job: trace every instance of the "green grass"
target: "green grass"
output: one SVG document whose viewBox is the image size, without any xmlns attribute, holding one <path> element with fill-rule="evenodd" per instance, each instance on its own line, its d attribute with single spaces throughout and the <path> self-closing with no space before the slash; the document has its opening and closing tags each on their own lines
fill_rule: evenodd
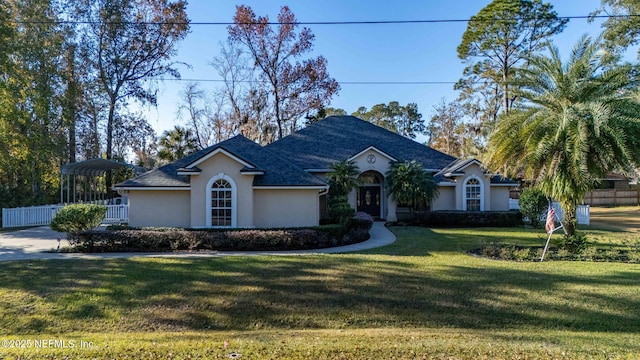
<svg viewBox="0 0 640 360">
<path fill-rule="evenodd" d="M 397 358 L 476 359 L 585 359 L 634 359 L 640 354 L 640 264 L 569 262 L 560 261 L 519 263 L 475 258 L 465 253 L 487 241 L 537 246 L 546 239 L 542 231 L 526 229 L 432 229 L 405 227 L 392 229 L 399 238 L 393 245 L 357 254 L 286 257 L 225 257 L 202 259 L 157 259 L 143 258 L 88 261 L 37 261 L 0 263 L 0 339 L 53 339 L 75 341 L 75 348 L 0 349 L 0 357 L 29 359 L 50 358 L 116 358 L 120 359 L 227 358 L 236 351 L 244 359 L 318 359 Z M 600 229 L 604 241 L 616 241 L 618 235 Z M 92 348 L 79 348 L 79 340 L 94 343 Z"/>
</svg>

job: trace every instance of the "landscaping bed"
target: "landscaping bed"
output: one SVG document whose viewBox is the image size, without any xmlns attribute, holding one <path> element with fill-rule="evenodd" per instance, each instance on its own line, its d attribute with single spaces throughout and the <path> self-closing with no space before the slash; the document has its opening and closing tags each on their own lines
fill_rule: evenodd
<svg viewBox="0 0 640 360">
<path fill-rule="evenodd" d="M 631 249 L 602 248 L 590 247 L 578 253 L 574 253 L 567 250 L 555 247 L 549 248 L 545 255 L 545 260 L 582 261 L 611 262 L 640 263 L 640 242 Z M 489 244 L 479 248 L 467 252 L 472 255 L 498 260 L 517 261 L 540 261 L 544 247 L 531 247 L 502 244 Z"/>
<path fill-rule="evenodd" d="M 368 219 L 355 219 L 346 225 L 334 224 L 303 228 L 265 229 L 195 229 L 173 228 L 143 228 L 111 227 L 105 230 L 88 230 L 69 235 L 70 251 L 98 253 L 103 252 L 160 252 L 185 251 L 271 251 L 316 249 L 348 245 L 364 241 L 369 239 L 369 231 L 373 222 Z"/>
</svg>

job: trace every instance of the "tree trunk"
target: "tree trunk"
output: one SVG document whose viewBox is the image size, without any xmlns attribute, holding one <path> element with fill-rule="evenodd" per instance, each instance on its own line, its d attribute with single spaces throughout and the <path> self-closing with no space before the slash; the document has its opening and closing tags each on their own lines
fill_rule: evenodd
<svg viewBox="0 0 640 360">
<path fill-rule="evenodd" d="M 508 79 L 508 70 L 509 70 L 506 66 L 506 61 L 505 59 L 505 64 L 503 67 L 503 75 L 502 73 L 503 81 L 503 99 L 504 113 L 508 113 L 509 111 L 509 106 L 508 85 L 507 83 Z"/>
<path fill-rule="evenodd" d="M 115 114 L 115 99 L 111 99 L 109 106 L 109 111 L 107 123 L 107 136 L 106 155 L 106 159 L 111 160 L 112 158 L 112 153 L 113 131 L 113 126 Z M 105 173 L 106 191 L 106 197 L 110 198 L 111 189 L 113 180 L 112 176 L 112 172 L 110 170 Z"/>
<path fill-rule="evenodd" d="M 67 75 L 68 79 L 65 100 L 64 119 L 68 128 L 68 141 L 69 145 L 68 158 L 69 163 L 73 163 L 76 162 L 76 109 L 78 93 L 77 90 L 77 86 L 75 78 L 75 45 L 69 47 L 67 58 Z"/>
<path fill-rule="evenodd" d="M 563 221 L 563 225 L 566 231 L 567 236 L 571 236 L 575 234 L 576 229 L 577 225 L 577 203 L 573 201 L 562 201 L 561 204 L 564 214 Z"/>
</svg>

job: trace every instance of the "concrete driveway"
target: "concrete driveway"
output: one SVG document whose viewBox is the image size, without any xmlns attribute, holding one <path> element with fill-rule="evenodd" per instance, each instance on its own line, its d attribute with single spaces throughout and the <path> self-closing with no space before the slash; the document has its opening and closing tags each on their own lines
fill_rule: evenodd
<svg viewBox="0 0 640 360">
<path fill-rule="evenodd" d="M 60 247 L 70 246 L 66 238 L 66 234 L 55 232 L 48 227 L 44 226 L 2 233 L 0 233 L 0 260 L 15 260 L 31 258 L 36 258 L 43 253 L 54 251 L 58 248 L 57 238 L 61 238 Z"/>
<path fill-rule="evenodd" d="M 9 232 L 0 233 L 0 261 L 48 259 L 95 259 L 141 257 L 206 257 L 229 256 L 246 256 L 265 255 L 269 256 L 284 255 L 306 255 L 354 252 L 383 246 L 393 243 L 396 239 L 392 232 L 387 229 L 382 222 L 375 222 L 370 231 L 370 239 L 361 243 L 331 248 L 308 250 L 276 251 L 212 251 L 198 252 L 138 253 L 61 253 L 55 252 L 58 246 L 57 237 L 61 238 L 60 247 L 67 247 L 69 244 L 64 233 L 58 233 L 45 226 Z"/>
</svg>

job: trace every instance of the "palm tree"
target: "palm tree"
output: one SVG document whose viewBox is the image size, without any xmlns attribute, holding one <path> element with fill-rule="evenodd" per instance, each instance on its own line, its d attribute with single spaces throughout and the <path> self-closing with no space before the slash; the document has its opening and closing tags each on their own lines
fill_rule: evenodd
<svg viewBox="0 0 640 360">
<path fill-rule="evenodd" d="M 327 173 L 327 177 L 329 182 L 329 190 L 332 195 L 339 196 L 346 196 L 354 187 L 358 186 L 357 176 L 360 171 L 356 163 L 352 161 L 343 160 L 345 161 L 336 162 L 330 165 L 331 172 Z"/>
<path fill-rule="evenodd" d="M 158 152 L 158 157 L 163 160 L 170 162 L 175 161 L 197 151 L 198 149 L 197 140 L 190 129 L 178 126 L 175 126 L 174 129 L 165 131 L 160 138 L 159 143 L 160 148 Z"/>
<path fill-rule="evenodd" d="M 385 181 L 387 189 L 391 195 L 397 202 L 411 207 L 412 210 L 416 210 L 420 205 L 429 205 L 438 195 L 437 185 L 432 176 L 425 171 L 418 161 L 409 161 L 393 163 L 385 175 Z"/>
<path fill-rule="evenodd" d="M 535 181 L 546 195 L 560 202 L 565 214 L 564 224 L 569 237 L 575 233 L 577 205 L 607 172 L 617 169 L 631 169 L 640 163 L 640 105 L 637 94 L 632 93 L 639 83 L 638 69 L 629 65 L 618 65 L 610 62 L 611 57 L 602 49 L 600 39 L 593 41 L 584 35 L 574 47 L 566 64 L 562 63 L 558 49 L 548 44 L 548 55 L 536 55 L 529 59 L 530 66 L 522 70 L 521 76 L 515 83 L 520 86 L 517 93 L 524 101 L 522 106 L 501 116 L 489 140 L 489 166 L 498 169 L 502 169 L 511 175 L 524 170 L 526 177 Z"/>
</svg>

